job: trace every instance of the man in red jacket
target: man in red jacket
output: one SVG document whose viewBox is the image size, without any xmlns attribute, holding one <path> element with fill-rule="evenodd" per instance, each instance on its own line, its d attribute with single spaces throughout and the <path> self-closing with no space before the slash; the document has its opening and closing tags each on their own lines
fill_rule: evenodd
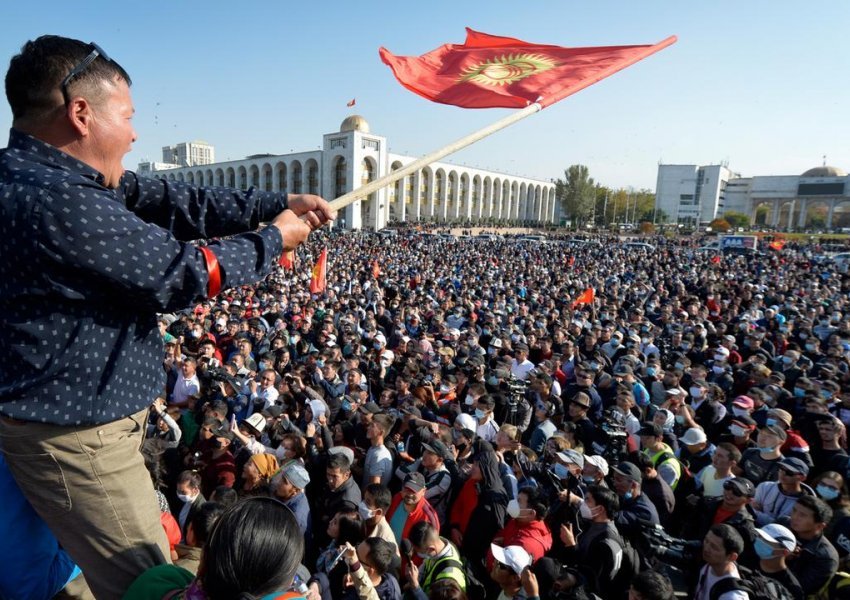
<svg viewBox="0 0 850 600">
<path fill-rule="evenodd" d="M 412 526 L 421 521 L 429 521 L 438 531 L 440 527 L 439 519 L 435 510 L 425 498 L 426 483 L 423 475 L 418 472 L 412 472 L 405 476 L 402 490 L 394 496 L 386 518 L 395 536 L 398 546 L 401 547 L 401 540 L 407 538 Z"/>
</svg>

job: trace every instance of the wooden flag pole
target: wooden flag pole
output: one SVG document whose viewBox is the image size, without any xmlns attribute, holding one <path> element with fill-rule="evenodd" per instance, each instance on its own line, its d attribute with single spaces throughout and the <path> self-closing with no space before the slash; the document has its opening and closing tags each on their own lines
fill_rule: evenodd
<svg viewBox="0 0 850 600">
<path fill-rule="evenodd" d="M 536 102 L 458 140 L 374 181 L 341 196 L 329 202 L 331 208 L 338 211 L 358 200 L 366 197 L 418 170 L 444 157 L 454 153 L 541 110 L 541 103 Z"/>
</svg>

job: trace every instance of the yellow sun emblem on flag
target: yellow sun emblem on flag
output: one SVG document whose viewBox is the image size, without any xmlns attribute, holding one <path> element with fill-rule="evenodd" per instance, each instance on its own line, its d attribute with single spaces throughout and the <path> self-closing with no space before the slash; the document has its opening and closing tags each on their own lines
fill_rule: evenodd
<svg viewBox="0 0 850 600">
<path fill-rule="evenodd" d="M 551 69 L 559 65 L 549 57 L 537 54 L 513 54 L 500 56 L 466 68 L 458 80 L 459 82 L 468 81 L 490 86 L 502 86 L 512 84 L 528 77 Z"/>
</svg>

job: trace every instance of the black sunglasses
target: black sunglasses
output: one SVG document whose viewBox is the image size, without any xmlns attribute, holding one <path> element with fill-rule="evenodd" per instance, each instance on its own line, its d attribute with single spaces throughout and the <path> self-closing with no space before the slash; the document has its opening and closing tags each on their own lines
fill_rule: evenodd
<svg viewBox="0 0 850 600">
<path fill-rule="evenodd" d="M 89 45 L 93 48 L 89 55 L 86 56 L 79 64 L 75 66 L 61 82 L 61 89 L 66 106 L 70 99 L 67 88 L 71 81 L 78 76 L 90 66 L 99 56 L 108 62 L 113 62 L 109 56 L 95 43 L 91 42 Z"/>
</svg>

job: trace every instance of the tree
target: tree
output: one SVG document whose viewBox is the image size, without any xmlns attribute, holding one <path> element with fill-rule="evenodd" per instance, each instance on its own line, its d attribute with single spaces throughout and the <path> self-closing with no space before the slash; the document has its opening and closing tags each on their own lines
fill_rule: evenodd
<svg viewBox="0 0 850 600">
<path fill-rule="evenodd" d="M 648 221 L 641 221 L 639 224 L 639 233 L 647 235 L 655 233 L 655 226 L 652 222 Z"/>
<path fill-rule="evenodd" d="M 724 213 L 723 218 L 727 221 L 731 227 L 738 228 L 747 228 L 750 224 L 750 217 L 743 213 L 732 211 Z"/>
<path fill-rule="evenodd" d="M 564 172 L 565 179 L 557 179 L 556 184 L 556 193 L 562 206 L 565 215 L 578 227 L 587 222 L 593 213 L 596 196 L 596 190 L 594 181 L 589 175 L 588 167 L 584 165 L 572 165 Z"/>
<path fill-rule="evenodd" d="M 730 223 L 726 220 L 722 218 L 717 218 L 712 221 L 709 225 L 713 231 L 721 232 L 725 232 L 729 231 L 731 227 Z"/>
</svg>

